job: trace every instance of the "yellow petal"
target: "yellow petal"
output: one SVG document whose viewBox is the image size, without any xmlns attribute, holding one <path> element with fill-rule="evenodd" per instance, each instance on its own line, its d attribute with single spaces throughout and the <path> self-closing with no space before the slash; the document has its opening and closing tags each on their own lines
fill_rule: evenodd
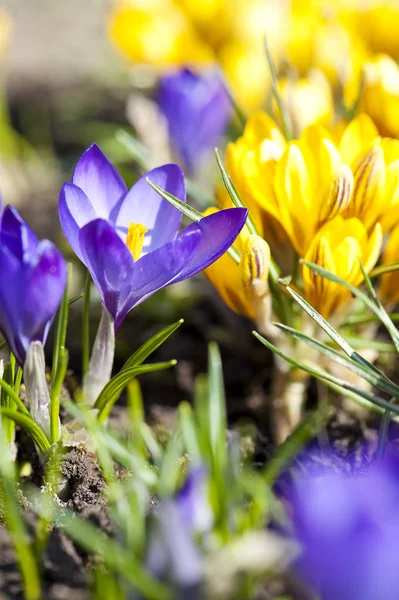
<svg viewBox="0 0 399 600">
<path fill-rule="evenodd" d="M 365 153 L 378 139 L 378 131 L 372 120 L 365 114 L 360 114 L 358 117 L 352 120 L 343 132 L 340 143 L 340 149 L 344 163 L 352 166 L 360 155 Z"/>
<path fill-rule="evenodd" d="M 291 142 L 282 156 L 276 167 L 275 186 L 279 209 L 281 222 L 293 245 L 299 254 L 303 256 L 314 233 L 314 226 L 317 219 L 312 202 L 312 191 L 308 171 L 302 154 L 297 144 Z"/>
<path fill-rule="evenodd" d="M 375 224 L 380 215 L 380 202 L 386 180 L 386 170 L 384 160 L 383 152 L 380 146 L 374 146 L 366 155 L 359 159 L 354 170 L 354 188 L 353 197 L 347 212 L 347 217 L 354 216 L 360 218 L 364 223 L 367 228 Z"/>
<path fill-rule="evenodd" d="M 352 172 L 347 165 L 341 165 L 333 176 L 325 199 L 321 208 L 319 219 L 321 223 L 334 218 L 346 210 L 351 200 L 354 186 L 354 181 Z"/>
</svg>

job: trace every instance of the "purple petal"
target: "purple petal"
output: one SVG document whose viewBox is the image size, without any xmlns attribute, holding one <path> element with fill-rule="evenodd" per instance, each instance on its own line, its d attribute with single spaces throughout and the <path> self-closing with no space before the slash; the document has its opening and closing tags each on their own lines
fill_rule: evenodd
<svg viewBox="0 0 399 600">
<path fill-rule="evenodd" d="M 86 195 L 80 188 L 75 185 L 70 183 L 65 183 L 61 190 L 59 200 L 59 217 L 62 229 L 71 247 L 77 256 L 83 261 L 79 244 L 79 233 L 81 228 L 89 222 L 97 218 L 96 213 L 90 201 Z"/>
<path fill-rule="evenodd" d="M 53 243 L 47 240 L 43 240 L 39 243 L 37 262 L 26 278 L 24 297 L 23 323 L 23 332 L 31 341 L 38 340 L 45 342 L 44 337 L 46 326 L 53 318 L 59 306 L 66 287 L 67 275 L 67 269 L 65 259 Z"/>
<path fill-rule="evenodd" d="M 183 173 L 177 165 L 169 164 L 152 170 L 139 179 L 115 209 L 110 217 L 115 219 L 117 231 L 124 240 L 130 223 L 142 223 L 148 230 L 144 240 L 143 255 L 158 248 L 175 239 L 181 224 L 182 213 L 161 197 L 146 181 L 147 177 L 155 184 L 182 200 L 186 201 L 186 193 Z"/>
<path fill-rule="evenodd" d="M 175 281 L 176 277 L 192 258 L 197 250 L 201 242 L 201 233 L 199 229 L 193 229 L 179 236 L 177 239 L 147 255 L 143 257 L 138 261 L 134 263 L 133 275 L 129 294 L 119 312 L 115 325 L 117 329 L 130 311 L 136 306 L 157 291 Z"/>
<path fill-rule="evenodd" d="M 93 144 L 84 153 L 79 160 L 75 168 L 72 179 L 72 183 L 82 189 L 92 204 L 97 216 L 101 218 L 108 219 L 113 208 L 121 198 L 127 191 L 127 187 L 119 174 L 97 145 Z"/>
<path fill-rule="evenodd" d="M 199 228 L 202 234 L 201 242 L 194 256 L 176 279 L 175 282 L 181 281 L 203 270 L 223 255 L 234 242 L 246 221 L 248 210 L 241 208 L 232 208 L 217 212 L 203 218 L 197 223 L 193 223 L 183 230 L 182 235 L 191 230 Z"/>
<path fill-rule="evenodd" d="M 5 246 L 18 260 L 28 262 L 35 255 L 39 240 L 32 230 L 22 218 L 19 214 L 17 210 L 10 206 L 6 206 L 1 219 L 0 242 L 1 246 Z"/>
<path fill-rule="evenodd" d="M 212 69 L 205 73 L 198 74 L 186 68 L 162 76 L 158 97 L 158 103 L 168 122 L 169 133 L 172 144 L 185 163 L 190 172 L 194 172 L 197 165 L 206 153 L 211 152 L 221 137 L 231 116 L 231 102 L 217 71 Z"/>
<path fill-rule="evenodd" d="M 20 364 L 23 364 L 26 352 L 29 344 L 29 340 L 23 339 L 22 330 L 22 321 L 21 316 L 23 312 L 24 291 L 23 264 L 4 246 L 0 248 L 0 329 L 7 340 L 11 349 L 17 358 Z"/>
<path fill-rule="evenodd" d="M 83 227 L 80 232 L 79 239 L 83 260 L 89 270 L 94 282 L 100 293 L 103 302 L 110 313 L 115 319 L 119 309 L 120 302 L 125 300 L 126 294 L 129 290 L 132 278 L 134 260 L 129 250 L 109 223 L 102 219 L 96 219 Z"/>
</svg>

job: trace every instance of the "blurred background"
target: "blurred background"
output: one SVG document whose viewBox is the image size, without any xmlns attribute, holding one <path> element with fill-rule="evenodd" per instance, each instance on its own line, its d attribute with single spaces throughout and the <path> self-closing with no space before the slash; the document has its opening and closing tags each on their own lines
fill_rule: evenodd
<svg viewBox="0 0 399 600">
<path fill-rule="evenodd" d="M 97 142 L 130 186 L 144 170 L 174 159 L 185 168 L 195 191 L 193 200 L 201 210 L 213 202 L 217 169 L 211 153 L 193 173 L 173 146 L 165 116 L 156 104 L 159 80 L 171 71 L 186 66 L 200 73 L 216 68 L 236 108 L 217 145 L 223 150 L 229 137 L 235 140 L 242 130 L 242 119 L 258 108 L 263 108 L 280 121 L 271 92 L 271 79 L 264 47 L 267 41 L 296 135 L 312 122 L 337 126 L 359 105 L 373 117 L 377 105 L 380 131 L 396 137 L 399 132 L 399 74 L 396 62 L 399 52 L 399 2 L 382 0 L 246 0 L 68 0 L 2 0 L 0 18 L 0 187 L 4 203 L 15 204 L 38 234 L 54 240 L 70 260 L 74 261 L 60 230 L 57 211 L 58 194 L 63 182 L 69 180 L 78 157 L 93 142 Z M 207 341 L 215 339 L 221 346 L 231 418 L 251 416 L 263 404 L 268 389 L 270 356 L 251 336 L 251 325 L 228 309 L 202 274 L 197 277 L 162 291 L 133 311 L 120 331 L 116 366 L 149 336 L 163 326 L 183 317 L 186 323 L 159 351 L 156 360 L 175 358 L 180 361 L 175 373 L 166 371 L 141 380 L 147 404 L 173 405 L 192 394 L 194 376 L 205 369 Z M 73 306 L 68 342 L 72 369 L 79 378 L 80 352 L 80 303 Z M 81 267 L 75 262 L 72 294 L 79 293 L 83 287 Z M 124 132 L 138 142 L 133 148 L 122 142 Z M 93 336 L 99 314 L 93 311 Z"/>
</svg>

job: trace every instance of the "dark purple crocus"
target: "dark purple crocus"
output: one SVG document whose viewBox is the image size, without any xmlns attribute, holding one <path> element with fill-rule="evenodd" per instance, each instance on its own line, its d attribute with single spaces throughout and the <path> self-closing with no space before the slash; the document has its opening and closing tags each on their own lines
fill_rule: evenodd
<svg viewBox="0 0 399 600">
<path fill-rule="evenodd" d="M 87 267 L 100 293 L 104 304 L 114 321 L 116 330 L 134 307 L 163 287 L 185 279 L 203 270 L 223 254 L 232 244 L 245 223 L 247 210 L 238 208 L 224 210 L 206 217 L 179 232 L 182 214 L 154 191 L 147 182 L 146 178 L 185 202 L 185 186 L 182 171 L 177 165 L 171 164 L 154 169 L 144 176 L 128 191 L 122 179 L 97 145 L 92 145 L 82 156 L 76 165 L 71 182 L 64 185 L 61 191 L 59 203 L 59 215 L 63 230 L 73 250 Z"/>
<path fill-rule="evenodd" d="M 61 301 L 66 286 L 67 272 L 65 260 L 54 244 L 47 240 L 39 240 L 31 229 L 14 208 L 7 206 L 4 210 L 0 222 L 0 329 L 20 364 L 24 364 L 25 358 L 31 342 L 38 341 L 44 344 L 52 321 Z"/>
<path fill-rule="evenodd" d="M 184 68 L 165 75 L 161 78 L 158 96 L 158 103 L 167 120 L 170 140 L 174 149 L 184 163 L 185 168 L 192 174 L 206 154 L 212 152 L 223 134 L 231 116 L 231 101 L 217 71 L 213 68 L 199 75 L 188 68 Z"/>
<path fill-rule="evenodd" d="M 399 581 L 399 467 L 397 462 L 386 461 L 385 464 L 373 466 L 364 474 L 347 476 L 343 474 L 332 474 L 309 477 L 300 482 L 296 489 L 293 506 L 296 534 L 303 547 L 303 552 L 299 562 L 299 570 L 323 600 L 394 600 L 398 599 Z"/>
</svg>

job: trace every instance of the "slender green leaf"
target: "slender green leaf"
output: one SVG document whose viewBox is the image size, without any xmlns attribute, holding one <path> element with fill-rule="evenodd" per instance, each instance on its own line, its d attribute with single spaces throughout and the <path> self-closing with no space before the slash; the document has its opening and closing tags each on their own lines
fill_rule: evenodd
<svg viewBox="0 0 399 600">
<path fill-rule="evenodd" d="M 129 368 L 139 366 L 179 328 L 185 320 L 181 319 L 180 320 L 168 326 L 153 336 L 142 345 L 125 363 L 121 370 L 122 371 Z"/>
<path fill-rule="evenodd" d="M 116 570 L 132 584 L 136 590 L 149 600 L 172 600 L 172 596 L 165 586 L 154 579 L 134 557 L 131 553 L 105 534 L 91 522 L 63 508 L 54 507 L 56 525 L 65 530 L 70 537 L 82 548 L 87 552 L 102 558 L 107 567 Z"/>
<path fill-rule="evenodd" d="M 194 222 L 198 222 L 204 217 L 201 213 L 183 201 L 166 191 L 161 188 L 154 183 L 147 177 L 146 180 L 153 189 L 173 206 L 181 212 L 188 218 Z M 240 255 L 236 249 L 232 246 L 226 251 L 238 265 L 240 261 Z"/>
<path fill-rule="evenodd" d="M 343 354 L 327 345 L 297 330 L 283 324 L 275 323 L 276 326 L 287 334 L 302 342 L 306 343 L 310 347 L 316 350 L 335 362 L 350 370 L 363 378 L 376 387 L 393 396 L 399 399 L 399 387 L 383 374 L 377 375 L 375 370 L 370 370 L 362 364 L 357 363 L 345 357 Z"/>
<path fill-rule="evenodd" d="M 45 453 L 50 447 L 50 444 L 46 437 L 44 433 L 31 417 L 16 411 L 10 409 L 2 408 L 1 410 L 1 414 L 11 419 L 18 425 L 25 430 L 28 435 L 32 438 L 37 447 L 41 453 Z"/>
<path fill-rule="evenodd" d="M 57 313 L 55 337 L 54 342 L 53 352 L 52 375 L 51 379 L 55 382 L 59 366 L 60 352 L 62 347 L 65 347 L 66 334 L 67 330 L 69 306 L 68 297 L 69 287 L 72 275 L 72 264 L 68 263 L 68 269 L 67 282 L 66 287 L 61 304 Z"/>
<path fill-rule="evenodd" d="M 55 379 L 52 383 L 51 388 L 50 419 L 51 439 L 51 443 L 54 443 L 58 441 L 60 436 L 59 417 L 60 407 L 60 399 L 63 385 L 69 361 L 69 354 L 67 349 L 63 346 L 61 346 L 59 354 L 58 367 Z"/>
<path fill-rule="evenodd" d="M 275 451 L 271 459 L 266 465 L 263 471 L 263 477 L 268 486 L 272 486 L 280 475 L 302 448 L 306 446 L 315 436 L 320 429 L 326 424 L 328 416 L 327 406 L 323 406 L 308 415 L 295 429 L 291 434 Z"/>
<path fill-rule="evenodd" d="M 4 379 L 0 379 L 0 387 L 7 393 L 9 398 L 12 399 L 21 412 L 30 418 L 30 414 L 28 410 L 25 406 L 22 401 L 12 388 Z"/>
<path fill-rule="evenodd" d="M 282 281 L 282 283 L 289 293 L 304 310 L 347 355 L 354 361 L 380 376 L 385 377 L 375 366 L 360 355 L 351 347 L 345 339 L 341 337 L 337 331 L 303 298 L 295 291 L 291 288 L 289 286 L 287 281 Z"/>
<path fill-rule="evenodd" d="M 147 177 L 146 180 L 149 185 L 163 198 L 166 200 L 173 206 L 185 215 L 186 217 L 195 222 L 199 222 L 203 217 L 201 213 L 186 203 L 175 196 L 164 190 L 154 183 Z"/>
<path fill-rule="evenodd" d="M 371 274 L 370 272 L 370 277 L 374 278 L 375 277 L 388 273 L 394 272 L 398 270 L 399 270 L 399 262 L 388 265 L 383 265 L 379 266 L 372 270 Z"/>
<path fill-rule="evenodd" d="M 82 317 L 82 379 L 86 374 L 88 370 L 89 365 L 90 353 L 90 308 L 91 302 L 90 298 L 91 284 L 91 278 L 90 274 L 88 270 L 86 270 L 84 289 L 84 301 Z"/>
<path fill-rule="evenodd" d="M 315 272 L 329 280 L 341 285 L 350 291 L 350 293 L 357 297 L 369 308 L 377 315 L 388 331 L 397 350 L 399 353 L 399 333 L 384 309 L 380 306 L 379 306 L 363 292 L 335 274 L 314 263 L 303 260 L 300 261 Z"/>
<path fill-rule="evenodd" d="M 186 450 L 190 456 L 194 464 L 200 464 L 202 460 L 200 448 L 198 441 L 197 426 L 195 422 L 192 407 L 188 402 L 181 402 L 179 406 L 179 417 L 181 434 L 183 439 Z"/>
<path fill-rule="evenodd" d="M 373 394 L 367 392 L 350 384 L 345 381 L 333 376 L 327 372 L 312 363 L 305 363 L 296 360 L 287 355 L 255 331 L 253 331 L 254 336 L 265 346 L 292 365 L 301 369 L 323 382 L 332 389 L 363 404 L 365 399 L 369 407 L 373 405 L 381 409 L 391 409 L 395 414 L 399 414 L 399 406 L 392 405 L 389 401 L 383 399 Z"/>
<path fill-rule="evenodd" d="M 124 388 L 130 380 L 141 374 L 162 370 L 173 367 L 176 363 L 175 359 L 167 362 L 157 363 L 128 368 L 121 371 L 109 381 L 100 394 L 95 404 L 95 408 L 99 410 L 98 419 L 101 422 L 107 418 L 113 406 L 119 397 Z"/>
<path fill-rule="evenodd" d="M 266 37 L 265 36 L 264 43 L 264 47 L 267 60 L 271 77 L 272 87 L 272 91 L 279 109 L 280 114 L 283 125 L 284 131 L 287 141 L 290 141 L 292 138 L 292 125 L 290 117 L 286 106 L 280 94 L 277 74 L 273 59 L 270 50 Z"/>
<path fill-rule="evenodd" d="M 218 166 L 220 170 L 223 180 L 225 186 L 230 198 L 235 206 L 241 208 L 247 208 L 241 198 L 231 178 L 231 177 L 221 159 L 219 152 L 217 148 L 215 148 L 215 154 Z M 254 234 L 259 235 L 259 234 L 249 214 L 248 215 L 246 223 L 250 234 Z"/>
</svg>

